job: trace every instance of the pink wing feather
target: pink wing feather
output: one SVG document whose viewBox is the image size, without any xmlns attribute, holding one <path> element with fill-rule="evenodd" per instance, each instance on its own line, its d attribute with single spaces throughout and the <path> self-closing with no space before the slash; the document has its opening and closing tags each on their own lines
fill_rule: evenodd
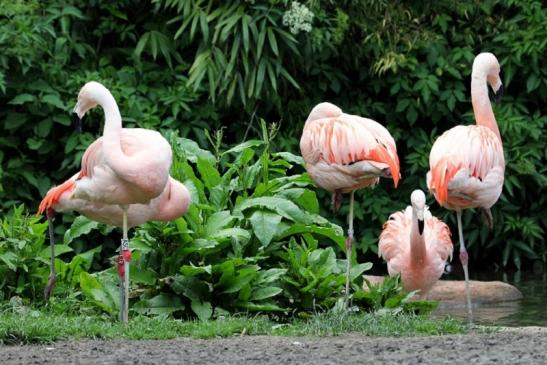
<svg viewBox="0 0 547 365">
<path fill-rule="evenodd" d="M 470 126 L 457 126 L 447 131 L 435 141 L 430 154 L 430 171 L 427 176 L 427 184 L 429 189 L 435 196 L 439 204 L 451 208 L 460 209 L 474 207 L 490 208 L 497 200 L 503 187 L 505 163 L 502 144 L 498 137 L 488 128 L 471 124 Z"/>
<path fill-rule="evenodd" d="M 313 109 L 306 123 L 300 143 L 301 153 L 307 165 L 323 162 L 329 165 L 349 165 L 362 161 L 384 164 L 388 166 L 396 187 L 400 178 L 399 167 L 399 161 L 394 140 L 386 129 L 378 123 L 372 120 L 352 115 L 341 113 L 340 109 L 331 104 L 332 108 L 329 113 L 329 109 L 316 111 L 318 107 L 328 103 L 324 103 Z M 325 114 L 332 116 L 322 118 Z"/>
</svg>

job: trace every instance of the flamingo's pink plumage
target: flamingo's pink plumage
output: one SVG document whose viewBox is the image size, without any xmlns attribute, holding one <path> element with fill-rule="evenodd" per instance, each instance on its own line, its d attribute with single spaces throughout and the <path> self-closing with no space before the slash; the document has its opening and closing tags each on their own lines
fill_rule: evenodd
<svg viewBox="0 0 547 365">
<path fill-rule="evenodd" d="M 391 176 L 396 187 L 400 178 L 398 157 L 395 142 L 386 128 L 373 120 L 354 115 L 343 113 L 341 109 L 331 103 L 322 103 L 314 107 L 306 122 L 300 142 L 301 153 L 304 159 L 308 173 L 317 185 L 329 191 L 337 191 L 345 193 L 361 188 L 376 184 L 380 176 Z"/>
<path fill-rule="evenodd" d="M 39 208 L 38 213 L 42 214 L 46 209 L 51 208 L 57 212 L 63 212 L 74 211 L 98 222 L 119 227 L 123 227 L 123 211 L 119 205 L 106 204 L 75 198 L 74 193 L 76 182 L 79 177 L 79 173 L 62 184 L 54 187 L 50 189 L 42 201 Z M 128 207 L 127 212 L 127 227 L 133 227 L 142 224 L 148 221 L 167 221 L 175 219 L 185 214 L 188 209 L 191 199 L 187 188 L 182 183 L 170 177 L 163 192 L 157 197 L 144 204 L 133 204 Z"/>
<path fill-rule="evenodd" d="M 387 263 L 388 271 L 390 275 L 400 274 L 403 286 L 406 291 L 420 290 L 419 294 L 423 295 L 427 293 L 443 273 L 446 261 L 452 257 L 453 247 L 448 226 L 443 222 L 431 214 L 425 203 L 425 194 L 420 190 L 415 190 L 411 196 L 411 204 L 405 210 L 393 213 L 384 224 L 379 240 L 379 254 Z M 420 234 L 419 224 L 423 224 L 423 230 Z M 420 219 L 424 223 L 419 223 Z"/>
</svg>

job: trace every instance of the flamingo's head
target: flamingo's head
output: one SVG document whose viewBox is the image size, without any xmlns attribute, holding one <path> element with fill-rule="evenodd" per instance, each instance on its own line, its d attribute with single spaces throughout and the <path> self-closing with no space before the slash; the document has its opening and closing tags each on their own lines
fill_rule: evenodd
<svg viewBox="0 0 547 365">
<path fill-rule="evenodd" d="M 342 115 L 342 110 L 337 106 L 331 103 L 327 102 L 323 102 L 316 105 L 311 111 L 306 122 L 311 121 L 325 118 L 338 117 Z"/>
<path fill-rule="evenodd" d="M 163 194 L 164 199 L 161 203 L 160 209 L 154 219 L 158 220 L 167 221 L 173 220 L 185 214 L 188 210 L 192 199 L 189 190 L 181 183 L 170 176 Z"/>
<path fill-rule="evenodd" d="M 422 234 L 424 229 L 424 214 L 426 202 L 426 198 L 424 192 L 419 189 L 412 191 L 411 198 L 411 202 L 413 211 L 413 215 L 417 216 L 418 222 L 419 233 Z"/>
<path fill-rule="evenodd" d="M 95 81 L 90 81 L 85 84 L 81 89 L 78 95 L 77 103 L 73 111 L 81 120 L 88 111 L 96 106 L 101 103 L 103 97 L 104 97 L 106 88 L 101 84 Z"/>
<path fill-rule="evenodd" d="M 495 55 L 489 52 L 483 52 L 476 56 L 473 65 L 473 70 L 472 72 L 474 76 L 482 75 L 486 77 L 488 83 L 492 89 L 494 96 L 494 101 L 499 102 L 503 94 L 503 86 L 500 75 L 501 69 L 500 65 Z"/>
</svg>

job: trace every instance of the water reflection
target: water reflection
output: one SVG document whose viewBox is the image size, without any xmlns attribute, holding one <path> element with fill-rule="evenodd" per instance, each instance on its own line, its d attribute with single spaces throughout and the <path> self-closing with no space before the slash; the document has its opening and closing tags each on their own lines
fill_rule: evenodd
<svg viewBox="0 0 547 365">
<path fill-rule="evenodd" d="M 547 326 L 547 273 L 515 272 L 513 273 L 478 273 L 472 275 L 472 279 L 489 281 L 498 280 L 506 282 L 515 286 L 522 292 L 523 296 L 522 300 L 515 301 L 476 305 L 474 307 L 474 321 L 481 324 L 505 326 Z M 467 319 L 467 311 L 465 305 L 458 305 L 448 306 L 444 305 L 435 311 L 435 315 L 447 315 Z M 462 280 L 459 276 L 453 274 L 443 279 Z"/>
</svg>

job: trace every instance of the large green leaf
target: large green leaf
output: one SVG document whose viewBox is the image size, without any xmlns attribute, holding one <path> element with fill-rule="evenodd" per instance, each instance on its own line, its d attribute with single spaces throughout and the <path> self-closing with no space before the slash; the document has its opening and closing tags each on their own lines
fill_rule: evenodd
<svg viewBox="0 0 547 365">
<path fill-rule="evenodd" d="M 265 287 L 263 288 L 259 288 L 254 291 L 253 291 L 252 295 L 250 299 L 252 301 L 258 301 L 262 300 L 276 296 L 283 291 L 283 289 L 278 287 Z"/>
<path fill-rule="evenodd" d="M 238 212 L 242 212 L 250 208 L 255 208 L 268 209 L 274 211 L 283 217 L 295 222 L 300 223 L 308 224 L 312 222 L 312 219 L 309 214 L 300 209 L 297 205 L 287 199 L 276 197 L 259 197 L 257 198 L 253 198 L 243 199 L 238 203 L 234 209 L 234 213 Z"/>
<path fill-rule="evenodd" d="M 264 144 L 264 142 L 260 140 L 248 140 L 233 147 L 223 152 L 222 154 L 237 153 L 239 153 L 247 149 L 252 150 L 251 148 L 259 146 L 263 144 Z"/>
<path fill-rule="evenodd" d="M 74 250 L 69 246 L 64 244 L 54 245 L 54 256 L 56 257 L 63 254 L 68 252 L 72 252 Z M 49 258 L 51 254 L 51 249 L 50 247 L 46 247 L 40 252 L 40 256 L 43 258 Z"/>
<path fill-rule="evenodd" d="M 16 105 L 20 105 L 25 103 L 34 101 L 35 99 L 35 97 L 34 96 L 30 94 L 24 93 L 25 94 L 20 94 L 15 97 L 10 101 L 9 100 L 8 104 Z"/>
<path fill-rule="evenodd" d="M 154 272 L 150 270 L 144 269 L 138 269 L 131 267 L 130 277 L 132 282 L 142 284 L 151 285 L 151 286 L 156 284 L 157 280 L 157 274 Z"/>
<path fill-rule="evenodd" d="M 204 229 L 204 234 L 208 237 L 213 236 L 223 229 L 227 227 L 236 217 L 232 216 L 229 211 L 221 211 L 211 214 L 207 219 Z"/>
<path fill-rule="evenodd" d="M 15 271 L 17 270 L 17 266 L 18 256 L 13 252 L 8 251 L 1 254 L 0 255 L 0 260 L 4 262 L 8 267 L 10 270 Z"/>
<path fill-rule="evenodd" d="M 257 210 L 253 213 L 249 219 L 253 228 L 255 236 L 259 239 L 263 246 L 269 245 L 277 230 L 277 226 L 280 222 L 282 217 L 278 214 L 273 213 L 266 211 Z"/>
<path fill-rule="evenodd" d="M 58 96 L 54 94 L 47 94 L 42 97 L 42 102 L 49 104 L 56 107 L 60 109 L 66 109 L 65 105 L 64 104 Z"/>
<path fill-rule="evenodd" d="M 193 300 L 191 302 L 191 307 L 193 311 L 198 317 L 201 321 L 204 321 L 210 319 L 212 315 L 212 307 L 211 303 L 207 301 Z"/>
<path fill-rule="evenodd" d="M 211 161 L 206 159 L 202 157 L 198 157 L 197 163 L 197 167 L 200 174 L 202 180 L 207 188 L 211 190 L 215 187 L 221 182 L 221 178 L 219 173 L 215 166 Z"/>
<path fill-rule="evenodd" d="M 233 293 L 237 292 L 252 280 L 256 275 L 257 274 L 253 272 L 245 274 L 241 274 L 234 276 L 229 277 L 224 288 L 223 293 Z"/>
<path fill-rule="evenodd" d="M 321 235 L 326 237 L 337 243 L 341 250 L 345 250 L 345 239 L 341 227 L 333 225 L 332 227 L 328 227 L 310 226 L 299 224 L 294 224 L 276 238 L 280 240 L 290 236 L 305 233 L 313 233 Z"/>
<path fill-rule="evenodd" d="M 74 221 L 69 229 L 65 232 L 63 241 L 64 245 L 70 244 L 75 238 L 79 237 L 88 233 L 92 230 L 98 227 L 99 223 L 88 218 L 84 216 L 78 216 Z"/>
<path fill-rule="evenodd" d="M 117 300 L 113 297 L 111 291 L 107 290 L 97 279 L 96 277 L 86 272 L 80 272 L 80 286 L 84 294 L 88 297 L 93 300 L 96 305 L 108 313 L 113 314 L 118 306 Z"/>
<path fill-rule="evenodd" d="M 228 229 L 223 229 L 211 235 L 213 239 L 224 242 L 226 240 L 236 239 L 241 242 L 247 242 L 250 238 L 250 234 L 247 230 L 240 228 L 226 228 Z"/>
<path fill-rule="evenodd" d="M 211 276 L 212 272 L 212 266 L 210 265 L 203 266 L 183 265 L 180 269 L 180 273 L 188 277 L 195 276 L 199 274 L 205 273 Z"/>
<path fill-rule="evenodd" d="M 136 303 L 132 308 L 134 310 L 139 313 L 153 315 L 170 314 L 177 311 L 181 311 L 185 308 L 179 297 L 169 294 L 165 293 L 161 293 L 151 298 L 142 300 Z"/>
<path fill-rule="evenodd" d="M 210 152 L 201 148 L 196 142 L 186 138 L 177 138 L 176 142 L 181 150 L 185 153 L 188 160 L 194 163 L 197 163 L 199 157 L 210 162 L 211 163 L 215 163 L 215 159 L 214 155 Z"/>
<path fill-rule="evenodd" d="M 365 262 L 367 263 L 356 264 L 358 265 L 353 265 L 350 270 L 350 277 L 352 281 L 363 274 L 364 272 L 369 270 L 372 268 L 373 264 L 369 262 Z"/>
<path fill-rule="evenodd" d="M 185 296 L 191 300 L 197 300 L 199 301 L 208 300 L 210 295 L 210 291 L 208 283 L 202 280 L 200 280 L 194 277 L 188 277 L 180 275 L 176 275 L 172 279 L 170 284 L 173 289 L 177 294 L 181 294 Z"/>
</svg>

